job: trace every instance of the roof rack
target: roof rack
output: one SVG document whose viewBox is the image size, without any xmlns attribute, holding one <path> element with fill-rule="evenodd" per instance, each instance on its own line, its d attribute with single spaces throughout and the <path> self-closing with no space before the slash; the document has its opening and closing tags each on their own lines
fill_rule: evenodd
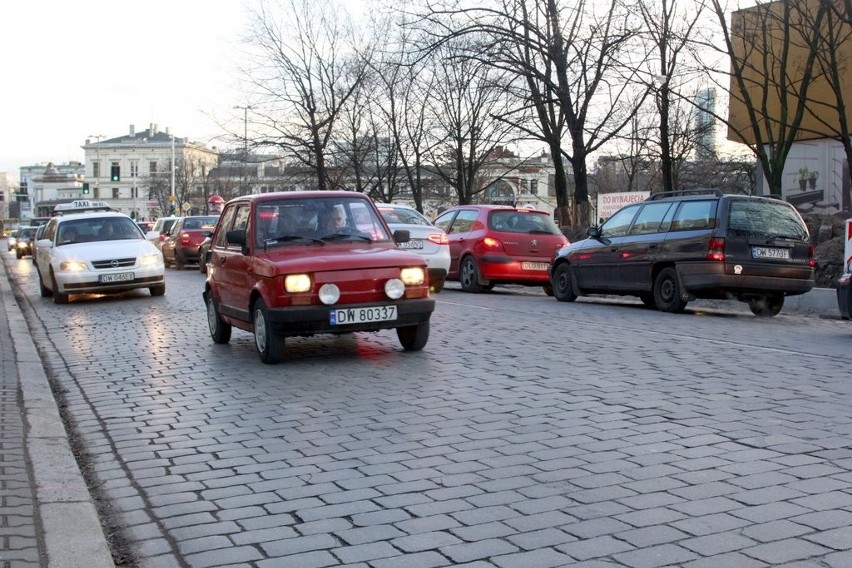
<svg viewBox="0 0 852 568">
<path fill-rule="evenodd" d="M 723 195 L 722 191 L 717 188 L 704 188 L 702 189 L 687 189 L 653 193 L 647 200 L 648 201 L 670 197 L 678 196 L 710 194 L 716 196 L 721 196 Z"/>
<path fill-rule="evenodd" d="M 58 216 L 67 214 L 100 211 L 117 211 L 104 201 L 76 200 L 68 203 L 59 204 L 54 207 L 54 214 Z"/>
</svg>

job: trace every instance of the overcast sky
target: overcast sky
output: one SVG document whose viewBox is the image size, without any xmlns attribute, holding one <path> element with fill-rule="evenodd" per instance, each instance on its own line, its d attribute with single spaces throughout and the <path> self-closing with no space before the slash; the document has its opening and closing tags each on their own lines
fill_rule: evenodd
<svg viewBox="0 0 852 568">
<path fill-rule="evenodd" d="M 241 129 L 243 112 L 232 108 L 244 103 L 237 88 L 240 41 L 246 30 L 246 12 L 243 0 L 148 0 L 141 2 L 106 0 L 6 0 L 0 4 L 0 59 L 5 78 L 0 105 L 0 170 L 18 177 L 17 167 L 39 163 L 83 161 L 84 153 L 80 146 L 92 135 L 114 137 L 126 134 L 133 123 L 138 133 L 154 123 L 180 137 L 216 145 L 215 137 L 223 133 L 222 123 L 238 133 Z"/>
</svg>

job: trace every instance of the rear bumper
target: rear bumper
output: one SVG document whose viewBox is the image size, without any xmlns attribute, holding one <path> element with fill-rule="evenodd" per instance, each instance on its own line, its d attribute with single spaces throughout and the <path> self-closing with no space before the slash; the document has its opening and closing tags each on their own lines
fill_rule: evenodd
<svg viewBox="0 0 852 568">
<path fill-rule="evenodd" d="M 803 266 L 777 267 L 769 271 L 765 265 L 751 271 L 749 265 L 741 266 L 741 274 L 727 274 L 725 263 L 703 263 L 694 265 L 680 264 L 676 266 L 682 284 L 687 291 L 699 298 L 723 298 L 729 296 L 763 294 L 768 292 L 781 293 L 787 296 L 804 294 L 814 288 L 814 276 L 812 268 Z"/>
<path fill-rule="evenodd" d="M 481 278 L 489 281 L 525 284 L 546 284 L 550 282 L 550 264 L 549 259 L 534 258 L 523 260 L 505 256 L 483 256 L 480 260 L 479 267 Z M 523 269 L 522 262 L 531 262 L 542 263 L 547 267 L 543 270 L 533 270 Z"/>
</svg>

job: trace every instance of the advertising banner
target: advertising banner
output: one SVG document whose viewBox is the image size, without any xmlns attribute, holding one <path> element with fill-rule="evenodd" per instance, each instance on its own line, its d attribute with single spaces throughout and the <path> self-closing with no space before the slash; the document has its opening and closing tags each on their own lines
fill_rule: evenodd
<svg viewBox="0 0 852 568">
<path fill-rule="evenodd" d="M 641 192 L 622 192 L 598 194 L 597 199 L 597 209 L 598 215 L 601 221 L 607 219 L 614 213 L 626 205 L 641 202 L 647 199 L 651 193 L 647 191 Z"/>
</svg>

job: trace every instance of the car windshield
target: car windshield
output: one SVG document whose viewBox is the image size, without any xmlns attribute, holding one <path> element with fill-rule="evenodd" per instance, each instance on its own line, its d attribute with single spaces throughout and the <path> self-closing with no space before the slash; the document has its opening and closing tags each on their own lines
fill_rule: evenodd
<svg viewBox="0 0 852 568">
<path fill-rule="evenodd" d="M 32 238 L 35 234 L 38 228 L 27 228 L 25 229 L 21 229 L 18 234 L 18 238 L 23 240 L 24 239 Z"/>
<path fill-rule="evenodd" d="M 489 223 L 494 230 L 506 232 L 534 234 L 546 234 L 561 235 L 561 233 L 550 216 L 544 213 L 531 211 L 517 210 L 497 210 L 492 212 L 489 218 Z"/>
<path fill-rule="evenodd" d="M 783 202 L 736 200 L 731 200 L 729 208 L 728 234 L 732 236 L 750 238 L 782 238 L 807 242 L 809 239 L 807 229 L 794 209 Z"/>
<path fill-rule="evenodd" d="M 350 240 L 366 242 L 391 239 L 371 203 L 361 198 L 330 197 L 328 198 L 287 198 L 262 202 L 257 206 L 254 224 L 257 241 L 264 246 L 280 244 L 321 243 Z"/>
<path fill-rule="evenodd" d="M 110 217 L 108 218 L 91 218 L 68 220 L 61 223 L 58 228 L 57 245 L 75 244 L 85 242 L 93 242 L 115 240 L 143 239 L 144 237 L 139 228 L 132 219 L 120 217 Z"/>
</svg>

